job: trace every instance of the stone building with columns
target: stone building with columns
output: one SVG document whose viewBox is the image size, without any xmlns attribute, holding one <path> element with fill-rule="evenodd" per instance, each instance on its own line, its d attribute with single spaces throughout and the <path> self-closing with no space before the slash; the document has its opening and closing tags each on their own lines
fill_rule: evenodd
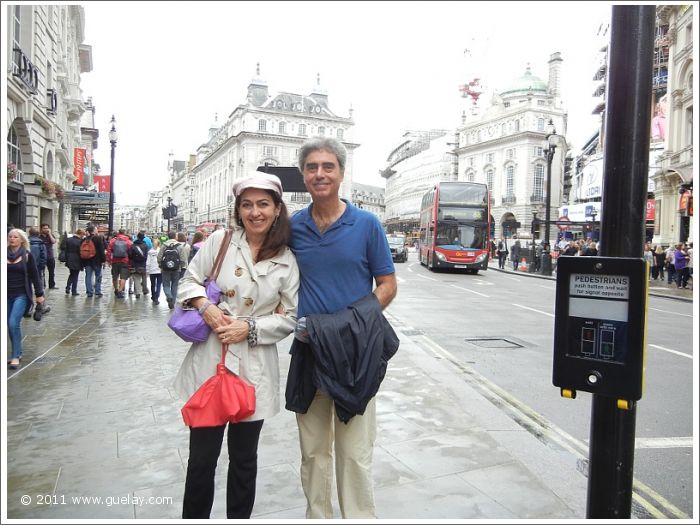
<svg viewBox="0 0 700 525">
<path fill-rule="evenodd" d="M 255 76 L 248 86 L 246 100 L 232 111 L 222 124 L 216 121 L 209 131 L 208 140 L 197 148 L 195 163 L 189 173 L 192 195 L 184 202 L 185 206 L 179 209 L 187 219 L 197 225 L 215 218 L 228 218 L 232 204 L 230 198 L 234 181 L 255 171 L 260 166 L 296 166 L 298 151 L 304 141 L 313 136 L 327 136 L 335 138 L 344 144 L 348 152 L 344 179 L 340 190 L 341 196 L 350 200 L 352 196 L 353 166 L 353 152 L 360 145 L 353 142 L 353 127 L 352 108 L 347 117 L 338 115 L 331 109 L 328 92 L 321 86 L 319 77 L 307 96 L 286 92 L 271 92 L 266 81 L 261 77 L 258 65 Z M 285 193 L 285 201 L 290 213 L 307 205 L 310 197 L 305 193 Z"/>
<path fill-rule="evenodd" d="M 63 203 L 64 191 L 72 189 L 75 178 L 75 149 L 87 150 L 97 146 L 97 134 L 89 119 L 82 119 L 87 110 L 93 111 L 92 104 L 84 102 L 80 85 L 80 74 L 92 71 L 92 52 L 90 46 L 84 44 L 85 15 L 83 7 L 71 5 L 22 5 L 6 5 L 7 23 L 6 29 L 7 93 L 6 133 L 8 158 L 7 185 L 7 224 L 25 228 L 48 222 L 57 233 L 72 229 L 70 205 Z"/>
</svg>

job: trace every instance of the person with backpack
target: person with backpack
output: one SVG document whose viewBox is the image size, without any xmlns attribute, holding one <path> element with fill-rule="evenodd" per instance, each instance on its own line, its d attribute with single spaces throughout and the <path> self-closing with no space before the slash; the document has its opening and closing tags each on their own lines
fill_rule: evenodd
<svg viewBox="0 0 700 525">
<path fill-rule="evenodd" d="M 30 249 L 39 273 L 42 277 L 44 274 L 47 262 L 47 252 L 45 243 L 40 237 L 40 230 L 35 227 L 31 227 L 28 229 Z"/>
<path fill-rule="evenodd" d="M 94 225 L 89 225 L 86 229 L 87 234 L 81 243 L 80 252 L 81 257 L 85 271 L 85 284 L 87 297 L 103 297 L 101 286 L 103 265 L 106 259 L 105 254 L 104 241 L 101 235 L 96 234 L 96 229 Z"/>
<path fill-rule="evenodd" d="M 138 300 L 141 296 L 140 290 L 144 295 L 148 293 L 146 282 L 146 264 L 148 256 L 148 246 L 144 239 L 146 234 L 139 232 L 129 251 L 129 259 L 131 272 L 131 276 L 134 282 L 135 296 Z"/>
<path fill-rule="evenodd" d="M 150 287 L 151 299 L 154 305 L 158 306 L 162 282 L 161 270 L 157 260 L 160 242 L 156 237 L 153 241 L 153 247 L 148 252 L 146 267 L 146 271 L 150 280 Z"/>
<path fill-rule="evenodd" d="M 191 253 L 191 246 L 187 242 L 186 234 L 183 232 L 178 232 L 176 235 L 176 240 L 179 242 L 183 249 L 183 257 L 181 263 L 180 277 L 181 279 L 184 275 L 188 265 L 191 258 L 190 251 Z"/>
<path fill-rule="evenodd" d="M 107 261 L 111 268 L 111 273 L 114 287 L 115 297 L 120 298 L 125 298 L 124 290 L 126 281 L 129 277 L 129 253 L 132 243 L 131 239 L 126 235 L 126 231 L 122 228 L 118 232 L 116 236 L 112 238 L 108 246 L 107 253 Z"/>
<path fill-rule="evenodd" d="M 80 295 L 77 290 L 80 272 L 82 271 L 83 265 L 80 252 L 82 242 L 85 232 L 82 228 L 78 228 L 73 236 L 64 238 L 61 243 L 60 250 L 65 253 L 65 263 L 69 271 L 69 276 L 66 284 L 65 293 L 74 296 Z"/>
<path fill-rule="evenodd" d="M 169 231 L 167 241 L 161 245 L 157 258 L 159 264 L 161 268 L 162 282 L 162 287 L 170 309 L 174 309 L 175 301 L 177 297 L 178 287 L 183 261 L 186 261 L 185 255 L 182 244 L 176 240 L 176 231 Z"/>
</svg>

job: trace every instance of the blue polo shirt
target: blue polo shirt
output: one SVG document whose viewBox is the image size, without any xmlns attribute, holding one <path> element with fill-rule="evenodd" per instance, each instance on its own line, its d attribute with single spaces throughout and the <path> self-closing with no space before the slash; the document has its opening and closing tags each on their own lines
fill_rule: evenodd
<svg viewBox="0 0 700 525">
<path fill-rule="evenodd" d="M 323 313 L 334 313 L 371 293 L 374 286 L 373 278 L 395 272 L 390 250 L 383 228 L 376 216 L 369 212 L 357 208 L 343 198 L 347 208 L 342 216 L 321 235 L 311 215 L 312 204 L 291 217 L 292 233 L 290 247 L 296 257 L 300 272 L 298 316 Z"/>
</svg>

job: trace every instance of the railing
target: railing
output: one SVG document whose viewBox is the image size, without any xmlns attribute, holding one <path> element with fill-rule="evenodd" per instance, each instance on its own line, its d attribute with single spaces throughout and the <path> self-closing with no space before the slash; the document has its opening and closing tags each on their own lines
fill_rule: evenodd
<svg viewBox="0 0 700 525">
<path fill-rule="evenodd" d="M 516 202 L 516 198 L 514 194 L 509 194 L 511 195 L 506 195 L 502 196 L 502 204 L 512 204 Z"/>
<path fill-rule="evenodd" d="M 27 55 L 18 47 L 14 47 L 13 50 L 14 54 L 13 71 L 13 76 L 19 78 L 31 94 L 36 94 L 38 91 L 38 80 L 39 70 L 29 59 Z"/>
<path fill-rule="evenodd" d="M 545 199 L 543 194 L 532 194 L 529 199 L 531 204 L 532 203 L 544 203 Z"/>
</svg>

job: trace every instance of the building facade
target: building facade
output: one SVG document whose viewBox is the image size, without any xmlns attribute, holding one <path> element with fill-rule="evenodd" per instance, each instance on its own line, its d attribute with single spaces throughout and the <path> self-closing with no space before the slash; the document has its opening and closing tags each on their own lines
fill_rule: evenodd
<svg viewBox="0 0 700 525">
<path fill-rule="evenodd" d="M 197 149 L 195 163 L 189 172 L 190 194 L 184 198 L 185 207 L 181 208 L 187 227 L 190 221 L 196 225 L 208 222 L 227 222 L 232 210 L 231 188 L 236 180 L 256 171 L 259 166 L 297 166 L 298 149 L 306 139 L 316 136 L 327 136 L 339 139 L 349 151 L 340 195 L 350 201 L 352 195 L 353 152 L 359 145 L 352 141 L 354 123 L 351 109 L 348 117 L 342 117 L 334 113 L 329 106 L 329 98 L 319 79 L 309 95 L 300 95 L 286 92 L 270 93 L 267 83 L 260 75 L 259 68 L 248 87 L 246 101 L 234 109 L 222 125 L 217 122 L 210 128 L 208 140 Z M 290 213 L 307 205 L 310 197 L 305 193 L 285 193 L 285 201 Z"/>
<path fill-rule="evenodd" d="M 524 74 L 513 82 L 511 86 L 495 95 L 485 111 L 465 116 L 465 123 L 457 129 L 458 141 L 456 152 L 458 159 L 458 180 L 487 183 L 490 193 L 495 236 L 530 238 L 534 220 L 535 239 L 543 239 L 545 229 L 541 223 L 545 216 L 547 174 L 548 166 L 544 143 L 550 120 L 557 134 L 552 139 L 556 146 L 551 168 L 550 221 L 556 220 L 561 201 L 568 148 L 565 138 L 567 130 L 567 113 L 562 103 L 561 84 L 561 70 L 563 61 L 559 52 L 550 55 L 548 82 L 532 74 L 529 65 Z M 556 228 L 550 226 L 550 242 L 555 240 Z"/>
<path fill-rule="evenodd" d="M 454 139 L 454 133 L 446 130 L 428 130 L 426 131 L 409 131 L 405 133 L 397 146 L 388 156 L 386 165 L 381 171 L 381 175 L 386 179 L 385 198 L 385 227 L 388 232 L 399 232 L 410 233 L 418 230 L 421 202 L 424 193 L 440 181 L 456 180 L 457 174 L 453 172 L 454 162 L 453 145 L 449 142 Z"/>
<path fill-rule="evenodd" d="M 678 242 L 693 241 L 693 210 L 692 206 L 693 184 L 693 140 L 694 136 L 693 97 L 693 4 L 687 5 L 663 5 L 657 7 L 657 32 L 655 60 L 667 60 L 667 70 L 659 68 L 659 74 L 654 78 L 655 86 L 667 78 L 666 92 L 658 98 L 655 119 L 663 115 L 662 126 L 652 124 L 652 141 L 660 139 L 664 147 L 652 176 L 655 188 L 656 218 L 653 243 L 668 245 Z M 654 129 L 663 129 L 663 135 L 654 136 Z"/>
<path fill-rule="evenodd" d="M 25 228 L 47 222 L 57 232 L 73 230 L 76 225 L 71 218 L 74 214 L 70 205 L 62 203 L 64 192 L 72 189 L 79 176 L 91 172 L 92 157 L 86 159 L 86 151 L 97 147 L 97 133 L 90 118 L 83 119 L 85 112 L 93 106 L 84 102 L 80 85 L 80 74 L 92 71 L 92 52 L 90 46 L 83 44 L 85 20 L 83 7 L 68 5 L 10 5 L 6 9 L 6 57 L 8 66 L 7 85 L 7 143 L 8 161 L 7 184 L 7 220 L 9 225 Z"/>
<path fill-rule="evenodd" d="M 351 203 L 356 206 L 372 213 L 382 222 L 384 222 L 385 210 L 384 188 L 376 186 L 363 184 L 354 182 L 352 185 Z"/>
</svg>

